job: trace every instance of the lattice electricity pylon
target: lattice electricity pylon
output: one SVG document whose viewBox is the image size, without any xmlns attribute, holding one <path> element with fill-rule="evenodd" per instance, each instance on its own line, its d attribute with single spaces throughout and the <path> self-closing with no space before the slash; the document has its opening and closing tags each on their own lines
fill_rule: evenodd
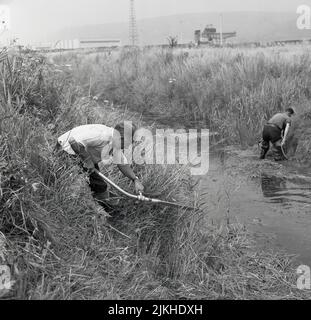
<svg viewBox="0 0 311 320">
<path fill-rule="evenodd" d="M 129 28 L 130 42 L 132 46 L 136 46 L 138 43 L 138 33 L 136 17 L 135 11 L 135 7 L 134 0 L 130 0 L 130 15 L 129 19 L 130 23 L 129 24 Z"/>
</svg>

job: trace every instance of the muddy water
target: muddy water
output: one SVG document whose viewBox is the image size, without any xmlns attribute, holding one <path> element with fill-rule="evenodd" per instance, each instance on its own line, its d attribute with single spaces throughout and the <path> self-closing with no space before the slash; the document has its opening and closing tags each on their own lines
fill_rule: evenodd
<svg viewBox="0 0 311 320">
<path fill-rule="evenodd" d="M 229 152 L 223 151 L 210 155 L 210 168 L 208 174 L 201 178 L 199 189 L 201 197 L 201 206 L 205 208 L 210 223 L 237 222 L 244 224 L 253 235 L 257 245 L 267 250 L 284 251 L 297 256 L 297 263 L 311 265 L 311 177 L 306 170 L 302 171 L 296 168 L 289 162 L 280 164 L 267 160 L 258 162 L 257 156 L 252 153 L 244 155 L 233 154 Z"/>
</svg>

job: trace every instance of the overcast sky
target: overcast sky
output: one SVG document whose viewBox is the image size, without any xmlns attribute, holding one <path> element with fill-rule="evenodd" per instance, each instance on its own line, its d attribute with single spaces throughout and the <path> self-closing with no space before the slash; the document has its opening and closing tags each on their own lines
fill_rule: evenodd
<svg viewBox="0 0 311 320">
<path fill-rule="evenodd" d="M 115 22 L 127 22 L 129 15 L 129 6 L 130 0 L 10 0 L 0 0 L 0 4 L 8 4 L 11 12 L 11 21 L 10 23 L 12 32 L 21 38 L 31 40 L 60 29 L 71 26 Z M 202 12 L 248 11 L 290 11 L 295 13 L 298 6 L 305 3 L 310 2 L 311 6 L 311 0 L 135 0 L 136 13 L 137 19 L 185 13 Z"/>
</svg>

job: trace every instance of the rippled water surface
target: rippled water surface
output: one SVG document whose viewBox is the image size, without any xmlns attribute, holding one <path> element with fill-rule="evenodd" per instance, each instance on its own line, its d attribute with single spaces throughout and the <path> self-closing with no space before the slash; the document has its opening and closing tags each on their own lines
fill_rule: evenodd
<svg viewBox="0 0 311 320">
<path fill-rule="evenodd" d="M 298 170 L 286 162 L 285 167 L 287 174 L 280 176 L 276 170 L 262 170 L 255 179 L 245 179 L 246 173 L 231 166 L 227 167 L 225 154 L 218 154 L 210 157 L 210 170 L 202 179 L 200 185 L 201 200 L 207 209 L 209 220 L 218 222 L 224 219 L 245 224 L 254 234 L 258 244 L 264 247 L 279 250 L 283 250 L 291 254 L 297 255 L 298 261 L 311 266 L 311 176 L 308 170 Z"/>
</svg>

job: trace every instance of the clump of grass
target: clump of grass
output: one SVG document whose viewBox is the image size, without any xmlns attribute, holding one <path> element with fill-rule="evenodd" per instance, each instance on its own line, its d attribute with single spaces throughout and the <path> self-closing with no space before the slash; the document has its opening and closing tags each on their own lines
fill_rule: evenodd
<svg viewBox="0 0 311 320">
<path fill-rule="evenodd" d="M 32 53 L 19 53 L 5 59 L 1 62 L 0 69 L 1 80 L 0 93 L 2 108 L 7 111 L 5 106 L 11 106 L 21 114 L 25 112 L 30 113 L 40 120 L 46 122 L 51 121 L 58 113 L 62 98 L 63 88 L 68 82 L 68 78 L 62 74 L 62 70 L 57 70 L 44 56 Z"/>
<path fill-rule="evenodd" d="M 190 251 L 187 257 L 191 256 L 193 260 L 187 259 L 188 265 L 182 264 L 187 267 L 183 270 L 181 278 L 175 283 L 176 289 L 175 295 L 180 298 L 193 299 L 303 299 L 307 298 L 306 292 L 299 291 L 296 286 L 296 277 L 292 262 L 292 257 L 285 255 L 282 253 L 278 254 L 271 252 L 261 252 L 257 250 L 250 236 L 242 225 L 232 224 L 220 227 L 211 227 L 207 230 L 201 233 L 196 240 L 191 243 L 192 252 Z"/>
</svg>

